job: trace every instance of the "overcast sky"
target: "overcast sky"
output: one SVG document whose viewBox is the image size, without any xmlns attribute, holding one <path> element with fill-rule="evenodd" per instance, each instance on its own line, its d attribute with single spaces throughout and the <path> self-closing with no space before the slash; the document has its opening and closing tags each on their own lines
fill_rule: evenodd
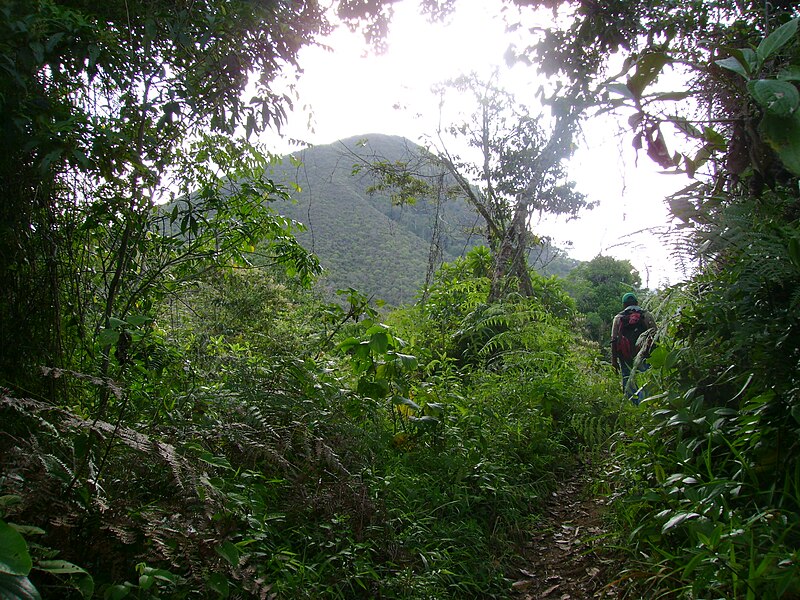
<svg viewBox="0 0 800 600">
<path fill-rule="evenodd" d="M 476 72 L 486 77 L 499 66 L 502 85 L 524 99 L 540 82 L 534 68 L 519 65 L 510 70 L 505 64 L 504 55 L 512 39 L 505 33 L 498 0 L 459 3 L 459 10 L 444 24 L 431 25 L 416 13 L 415 0 L 402 0 L 396 6 L 385 55 L 377 56 L 367 50 L 360 36 L 341 28 L 327 42 L 333 52 L 314 47 L 304 49 L 299 57 L 304 70 L 297 85 L 298 102 L 283 134 L 315 144 L 325 144 L 350 136 L 374 133 L 402 135 L 414 141 L 435 131 L 438 115 L 437 100 L 429 91 L 434 84 L 461 74 Z M 682 273 L 655 232 L 666 228 L 668 215 L 662 198 L 690 183 L 684 176 L 660 175 L 656 166 L 643 155 L 635 165 L 635 154 L 628 137 L 619 139 L 615 122 L 595 120 L 585 126 L 585 139 L 570 165 L 570 175 L 590 200 L 600 200 L 600 206 L 574 221 L 548 219 L 532 225 L 537 234 L 550 236 L 576 259 L 589 260 L 600 253 L 630 260 L 650 287 L 679 282 Z M 291 148 L 272 135 L 267 141 L 279 153 Z"/>
</svg>

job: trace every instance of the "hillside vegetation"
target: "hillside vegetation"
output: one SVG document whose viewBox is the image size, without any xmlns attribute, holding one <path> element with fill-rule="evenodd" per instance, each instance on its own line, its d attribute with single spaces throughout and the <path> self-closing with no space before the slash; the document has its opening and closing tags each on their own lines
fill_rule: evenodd
<svg viewBox="0 0 800 600">
<path fill-rule="evenodd" d="M 384 157 L 388 160 L 408 160 L 416 149 L 406 139 L 372 134 L 363 138 L 352 138 L 329 145 L 309 148 L 292 155 L 299 165 L 284 160 L 284 165 L 275 169 L 276 181 L 287 184 L 296 183 L 301 190 L 294 194 L 292 205 L 276 207 L 278 211 L 304 224 L 308 230 L 298 235 L 298 239 L 306 248 L 319 256 L 324 270 L 322 285 L 330 293 L 338 289 L 353 288 L 394 304 L 411 301 L 425 282 L 431 251 L 439 262 L 452 260 L 480 241 L 480 232 L 476 232 L 477 215 L 462 202 L 450 201 L 437 208 L 431 200 L 423 199 L 413 205 L 395 206 L 386 194 L 370 195 L 367 191 L 372 182 L 368 177 L 353 174 L 354 166 L 361 161 Z M 438 217 L 443 228 L 439 249 L 432 246 L 431 229 Z M 362 139 L 367 140 L 365 146 L 358 143 Z"/>
<path fill-rule="evenodd" d="M 306 231 L 298 233 L 297 238 L 304 247 L 318 256 L 324 273 L 320 280 L 320 289 L 329 296 L 338 289 L 353 288 L 396 306 L 413 301 L 438 266 L 464 255 L 471 248 L 485 242 L 485 229 L 478 215 L 461 197 L 444 198 L 439 202 L 432 198 L 421 197 L 412 204 L 394 204 L 388 191 L 369 192 L 376 180 L 367 173 L 355 173 L 353 168 L 366 162 L 381 160 L 392 163 L 416 161 L 421 148 L 403 137 L 369 134 L 341 140 L 332 144 L 310 147 L 283 158 L 270 172 L 275 181 L 292 189 L 292 202 L 274 205 L 275 211 L 305 225 Z M 545 242 L 531 249 L 531 264 L 541 272 L 564 274 L 577 263 Z"/>
<path fill-rule="evenodd" d="M 430 269 L 430 203 L 396 207 L 386 198 L 366 199 L 364 189 L 390 181 L 406 191 L 432 189 L 402 165 L 381 163 L 384 180 L 352 177 L 352 151 L 309 149 L 284 186 L 268 153 L 248 141 L 262 129 L 283 124 L 290 100 L 273 87 L 284 65 L 297 65 L 298 51 L 332 29 L 331 14 L 315 2 L 217 0 L 125 2 L 33 0 L 0 4 L 0 129 L 6 146 L 0 156 L 0 542 L 0 596 L 11 599 L 74 598 L 464 599 L 509 597 L 528 556 L 556 521 L 542 517 L 560 481 L 576 486 L 578 466 L 591 479 L 585 490 L 603 500 L 605 528 L 584 532 L 618 559 L 569 576 L 596 578 L 590 589 L 626 598 L 781 600 L 800 597 L 800 19 L 794 4 L 745 5 L 709 0 L 558 4 L 507 0 L 522 11 L 545 6 L 559 17 L 513 54 L 553 79 L 552 122 L 515 101 L 512 113 L 502 111 L 507 94 L 472 77 L 459 78 L 452 89 L 478 91 L 477 119 L 450 129 L 484 152 L 477 167 L 445 152 L 426 156 L 459 182 L 460 192 L 481 215 L 487 242 L 457 253 L 464 206 L 443 207 L 450 240 Z M 578 122 L 597 111 L 621 114 L 640 156 L 693 179 L 667 201 L 682 233 L 677 250 L 699 265 L 692 279 L 664 290 L 641 290 L 630 263 L 599 256 L 560 279 L 532 269 L 526 252 L 536 239 L 525 218 L 534 210 L 571 214 L 589 205 L 570 183 L 565 160 L 576 147 Z M 632 377 L 646 398 L 638 407 L 625 398 L 602 346 L 622 292 L 634 291 L 656 319 L 652 354 L 637 356 Z M 336 3 L 337 16 L 379 46 L 389 23 L 391 2 Z M 664 93 L 659 76 L 673 67 L 692 71 L 687 86 Z M 287 216 L 292 178 L 306 189 L 296 206 L 309 231 Z M 420 10 L 439 19 L 454 5 L 450 1 L 421 0 Z M 524 571 L 535 589 L 553 591 L 548 572 Z M 390 309 L 372 302 L 385 288 L 404 304 Z M 389 153 L 406 149 L 405 140 L 389 137 L 376 140 Z M 314 289 L 321 265 L 330 271 L 325 290 Z M 607 70 L 619 53 L 627 58 L 618 76 Z M 331 182 L 330 191 L 315 191 L 314 176 Z M 542 565 L 558 564 L 550 546 Z"/>
</svg>

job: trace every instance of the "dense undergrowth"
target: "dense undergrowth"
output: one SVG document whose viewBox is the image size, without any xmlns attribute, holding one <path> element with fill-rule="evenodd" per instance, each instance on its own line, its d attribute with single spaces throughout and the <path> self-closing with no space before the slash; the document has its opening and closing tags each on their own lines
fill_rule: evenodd
<svg viewBox="0 0 800 600">
<path fill-rule="evenodd" d="M 663 301 L 673 315 L 648 373 L 651 398 L 641 420 L 615 448 L 616 512 L 633 556 L 629 571 L 621 575 L 649 597 L 688 598 L 794 598 L 800 594 L 800 442 L 800 385 L 800 325 L 797 308 L 800 301 L 800 260 L 788 251 L 797 235 L 797 200 L 790 195 L 771 193 L 753 201 L 741 201 L 721 208 L 697 235 L 717 258 L 692 280 L 671 290 Z"/>
<path fill-rule="evenodd" d="M 271 202 L 291 195 L 266 177 L 272 159 L 246 141 L 252 134 L 284 121 L 289 100 L 271 87 L 285 65 L 297 65 L 298 50 L 332 27 L 317 3 L 206 2 L 108 2 L 6 1 L 0 8 L 0 122 L 6 146 L 0 156 L 0 386 L 0 596 L 14 598 L 496 598 L 507 597 L 515 551 L 557 480 L 579 452 L 605 459 L 598 491 L 612 494 L 616 544 L 630 560 L 613 583 L 630 597 L 779 599 L 800 597 L 800 228 L 800 42 L 797 9 L 792 3 L 756 5 L 712 1 L 615 3 L 612 20 L 591 5 L 560 16 L 521 56 L 560 80 L 554 107 L 626 111 L 633 144 L 664 169 L 680 171 L 694 180 L 668 203 L 686 235 L 684 259 L 702 265 L 694 278 L 647 300 L 661 326 L 645 382 L 650 398 L 636 409 L 624 401 L 600 348 L 581 333 L 602 341 L 615 299 L 588 280 L 620 282 L 598 259 L 569 289 L 586 301 L 580 315 L 558 281 L 506 270 L 497 242 L 443 267 L 416 307 L 381 314 L 353 289 L 338 304 L 324 304 L 301 287 L 320 273 L 319 263 L 293 237 L 302 226 L 272 211 Z M 340 17 L 381 39 L 387 2 L 340 3 Z M 693 71 L 687 90 L 652 88 L 666 66 Z M 617 52 L 626 58 L 618 80 L 607 80 L 602 64 Z M 670 150 L 662 126 L 686 136 L 687 148 Z M 629 286 L 636 287 L 629 265 L 614 264 Z M 521 171 L 543 168 L 539 156 Z M 501 202 L 500 221 L 514 211 Z"/>
<path fill-rule="evenodd" d="M 613 428 L 616 388 L 598 369 L 599 353 L 568 326 L 577 317 L 555 280 L 540 279 L 541 299 L 510 298 L 500 305 L 486 306 L 479 300 L 489 280 L 467 275 L 463 260 L 441 275 L 460 273 L 475 291 L 458 300 L 459 288 L 441 280 L 428 303 L 390 316 L 389 325 L 352 289 L 344 306 L 322 304 L 255 271 L 220 271 L 145 322 L 123 325 L 132 342 L 125 350 L 122 382 L 89 378 L 78 372 L 51 370 L 45 374 L 75 400 L 71 407 L 62 407 L 7 391 L 3 394 L 3 520 L 21 528 L 34 564 L 29 580 L 48 598 L 95 594 L 104 597 L 448 598 L 504 597 L 509 590 L 508 572 L 539 505 L 580 447 L 601 443 Z M 105 398 L 105 420 L 93 416 L 97 397 Z"/>
<path fill-rule="evenodd" d="M 555 484 L 581 455 L 600 465 L 595 490 L 612 497 L 614 526 L 607 544 L 628 554 L 627 566 L 612 581 L 627 594 L 671 598 L 786 598 L 798 593 L 797 554 L 799 508 L 796 308 L 799 267 L 794 260 L 768 261 L 794 235 L 792 225 L 778 225 L 773 216 L 793 210 L 794 203 L 775 198 L 747 211 L 736 205 L 721 210 L 705 235 L 725 258 L 687 282 L 648 299 L 661 326 L 649 371 L 640 377 L 651 397 L 638 409 L 624 401 L 598 346 L 581 337 L 581 319 L 557 280 L 534 276 L 535 296 L 484 304 L 489 282 L 480 268 L 481 249 L 441 269 L 424 303 L 381 315 L 355 290 L 344 291 L 341 304 L 324 304 L 290 282 L 261 270 L 215 269 L 180 295 L 154 306 L 151 316 L 122 323 L 111 353 L 118 377 L 103 378 L 68 369 L 43 368 L 40 376 L 66 403 L 59 405 L 18 389 L 3 391 L 2 531 L 5 548 L 16 549 L 0 585 L 13 597 L 104 597 L 443 598 L 506 597 L 520 548 Z"/>
</svg>

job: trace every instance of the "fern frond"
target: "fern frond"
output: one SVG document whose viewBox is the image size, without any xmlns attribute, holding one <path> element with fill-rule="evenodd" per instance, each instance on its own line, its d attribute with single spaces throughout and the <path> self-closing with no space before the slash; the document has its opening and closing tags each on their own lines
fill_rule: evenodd
<svg viewBox="0 0 800 600">
<path fill-rule="evenodd" d="M 179 456 L 173 446 L 126 427 L 98 420 L 91 421 L 79 417 L 68 411 L 40 401 L 28 398 L 21 399 L 3 395 L 0 399 L 0 407 L 5 407 L 23 413 L 55 417 L 56 427 L 63 432 L 73 429 L 90 430 L 108 439 L 113 438 L 134 451 L 153 457 L 159 458 L 169 466 L 175 482 L 181 490 L 193 489 L 199 482 L 194 472 L 183 458 Z M 64 469 L 69 472 L 68 466 L 62 464 Z"/>
</svg>

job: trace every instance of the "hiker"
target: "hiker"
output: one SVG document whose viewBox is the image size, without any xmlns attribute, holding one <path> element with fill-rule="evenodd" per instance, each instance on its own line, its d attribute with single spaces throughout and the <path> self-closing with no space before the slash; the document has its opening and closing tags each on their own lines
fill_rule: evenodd
<svg viewBox="0 0 800 600">
<path fill-rule="evenodd" d="M 611 335 L 611 347 L 612 365 L 616 372 L 622 372 L 622 380 L 623 394 L 630 399 L 635 405 L 639 404 L 644 397 L 644 390 L 636 388 L 635 374 L 646 370 L 650 367 L 646 360 L 649 355 L 651 348 L 656 326 L 653 316 L 638 305 L 638 300 L 635 294 L 629 292 L 624 294 L 622 298 L 623 310 L 614 317 Z"/>
</svg>

